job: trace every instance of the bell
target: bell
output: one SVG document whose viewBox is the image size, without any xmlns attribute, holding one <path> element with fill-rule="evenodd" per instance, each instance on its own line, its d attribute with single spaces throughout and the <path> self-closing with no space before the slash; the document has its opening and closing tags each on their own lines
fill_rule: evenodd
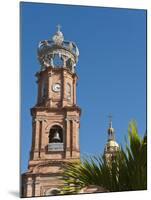
<svg viewBox="0 0 151 200">
<path fill-rule="evenodd" d="M 61 139 L 58 132 L 56 131 L 53 138 L 52 137 L 52 142 L 61 142 Z"/>
</svg>

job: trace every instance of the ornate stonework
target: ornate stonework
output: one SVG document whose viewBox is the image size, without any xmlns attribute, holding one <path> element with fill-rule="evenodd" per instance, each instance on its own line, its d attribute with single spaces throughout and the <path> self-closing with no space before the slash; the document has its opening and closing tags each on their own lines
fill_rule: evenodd
<svg viewBox="0 0 151 200">
<path fill-rule="evenodd" d="M 63 33 L 60 30 L 59 26 L 57 31 L 52 40 L 47 40 L 40 42 L 38 49 L 38 56 L 41 66 L 41 70 L 36 73 L 38 87 L 37 104 L 31 109 L 32 121 L 32 142 L 28 167 L 28 171 L 22 175 L 22 196 L 27 197 L 38 196 L 55 195 L 59 193 L 60 188 L 63 184 L 62 179 L 62 167 L 63 163 L 74 160 L 80 159 L 79 135 L 80 119 L 81 109 L 77 106 L 76 99 L 76 86 L 78 77 L 77 77 L 75 69 L 78 60 L 79 52 L 77 46 L 72 42 L 64 41 Z"/>
<path fill-rule="evenodd" d="M 53 67 L 57 67 L 59 66 L 55 65 L 55 59 L 59 58 L 62 63 L 62 67 L 68 69 L 73 73 L 75 72 L 75 68 L 78 61 L 79 51 L 75 43 L 70 41 L 65 41 L 64 38 L 63 34 L 60 30 L 60 26 L 58 26 L 58 29 L 54 36 L 53 35 L 52 40 L 45 40 L 40 42 L 38 48 L 38 58 L 41 65 L 41 70 L 46 70 L 44 69 L 50 66 Z"/>
<path fill-rule="evenodd" d="M 108 132 L 108 140 L 105 147 L 104 152 L 104 156 L 107 163 L 109 163 L 113 161 L 114 159 L 114 157 L 116 154 L 120 149 L 120 148 L 118 144 L 115 139 L 115 132 L 113 127 L 112 126 L 112 119 L 110 115 L 110 118 Z"/>
</svg>

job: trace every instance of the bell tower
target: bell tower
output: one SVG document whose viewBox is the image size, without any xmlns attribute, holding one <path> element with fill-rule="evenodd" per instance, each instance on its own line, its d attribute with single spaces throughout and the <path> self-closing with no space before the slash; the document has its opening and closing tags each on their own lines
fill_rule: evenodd
<svg viewBox="0 0 151 200">
<path fill-rule="evenodd" d="M 79 130 L 81 109 L 77 106 L 76 99 L 76 88 L 77 82 L 76 65 L 78 61 L 79 51 L 75 43 L 64 40 L 64 36 L 58 25 L 57 31 L 52 38 L 53 39 L 41 41 L 39 44 L 37 54 L 41 67 L 40 71 L 36 73 L 38 89 L 37 102 L 35 106 L 31 108 L 32 124 L 32 142 L 29 163 L 27 172 L 22 175 L 22 196 L 24 197 L 41 196 L 58 194 L 60 186 L 62 185 L 61 176 L 62 178 L 62 164 L 69 161 L 75 160 L 80 158 L 79 137 Z"/>
<path fill-rule="evenodd" d="M 104 157 L 107 163 L 109 163 L 113 160 L 114 160 L 116 154 L 120 149 L 119 145 L 118 144 L 115 139 L 115 131 L 113 127 L 112 126 L 112 116 L 109 116 L 109 121 L 108 136 L 108 140 L 104 150 Z"/>
</svg>

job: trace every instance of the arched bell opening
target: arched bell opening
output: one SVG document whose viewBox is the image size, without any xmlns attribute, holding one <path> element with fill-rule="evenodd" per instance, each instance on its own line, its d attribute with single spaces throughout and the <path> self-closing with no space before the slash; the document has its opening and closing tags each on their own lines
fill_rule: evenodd
<svg viewBox="0 0 151 200">
<path fill-rule="evenodd" d="M 58 126 L 59 125 L 55 125 L 50 129 L 49 136 L 49 143 L 63 143 L 63 131 L 62 127 Z"/>
<path fill-rule="evenodd" d="M 63 151 L 63 128 L 58 125 L 53 125 L 55 126 L 52 126 L 49 132 L 49 140 L 48 147 L 48 151 Z"/>
</svg>

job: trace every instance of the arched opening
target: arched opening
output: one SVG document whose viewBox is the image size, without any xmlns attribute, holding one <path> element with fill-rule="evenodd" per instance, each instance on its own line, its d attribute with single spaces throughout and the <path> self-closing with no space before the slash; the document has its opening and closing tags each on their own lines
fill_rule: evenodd
<svg viewBox="0 0 151 200">
<path fill-rule="evenodd" d="M 59 67 L 57 68 L 63 67 L 63 60 L 59 54 L 55 54 L 53 59 L 53 63 L 54 67 Z"/>
<path fill-rule="evenodd" d="M 66 65 L 68 69 L 72 70 L 72 61 L 70 57 L 66 62 Z"/>
<path fill-rule="evenodd" d="M 58 125 L 53 125 L 55 126 L 52 126 L 49 132 L 49 137 L 48 150 L 49 152 L 56 151 L 63 151 L 64 147 L 63 146 L 63 131 L 62 127 Z"/>
<path fill-rule="evenodd" d="M 59 125 L 55 125 L 51 127 L 49 134 L 49 143 L 62 143 L 63 141 L 63 131 L 62 127 L 58 126 Z"/>
<path fill-rule="evenodd" d="M 60 193 L 60 189 L 56 188 L 50 188 L 52 189 L 48 189 L 45 193 L 46 196 L 53 195 L 58 195 Z"/>
</svg>

